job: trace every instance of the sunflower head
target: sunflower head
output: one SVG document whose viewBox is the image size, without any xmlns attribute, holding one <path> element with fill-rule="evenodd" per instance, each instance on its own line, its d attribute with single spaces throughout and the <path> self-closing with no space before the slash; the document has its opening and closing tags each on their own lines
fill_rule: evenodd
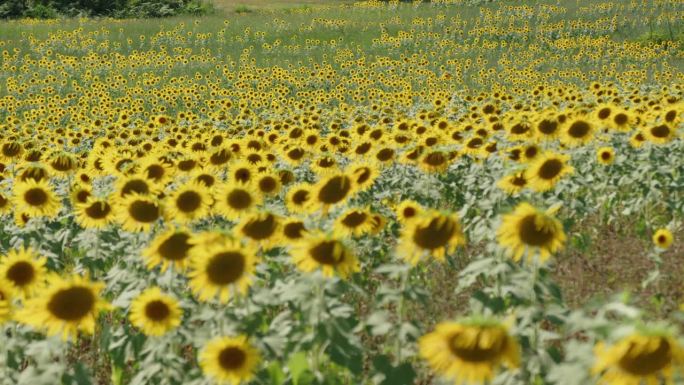
<svg viewBox="0 0 684 385">
<path fill-rule="evenodd" d="M 529 167 L 525 172 L 525 177 L 529 182 L 531 187 L 536 191 L 546 191 L 552 189 L 559 180 L 565 175 L 573 172 L 573 168 L 567 164 L 569 157 L 561 154 L 548 153 L 539 156 L 536 160 L 531 163 Z"/>
<path fill-rule="evenodd" d="M 11 249 L 0 261 L 0 279 L 8 284 L 13 290 L 17 294 L 22 298 L 31 298 L 44 285 L 46 274 L 46 259 L 39 256 L 32 248 Z"/>
<path fill-rule="evenodd" d="M 222 303 L 226 303 L 232 295 L 238 295 L 246 293 L 252 279 L 251 277 L 255 269 L 256 259 L 256 250 L 251 247 L 242 245 L 234 239 L 229 237 L 214 235 L 210 237 L 205 237 L 195 244 L 191 250 L 190 270 L 188 274 L 191 289 L 201 301 L 207 301 L 217 296 Z"/>
<path fill-rule="evenodd" d="M 169 295 L 165 294 L 157 287 L 153 287 L 145 290 L 131 303 L 129 318 L 133 326 L 139 328 L 145 335 L 152 336 L 160 336 L 179 326 L 181 322 L 182 313 L 177 300 Z"/>
<path fill-rule="evenodd" d="M 216 383 L 230 385 L 237 385 L 247 382 L 254 377 L 254 373 L 260 360 L 260 353 L 248 341 L 246 336 L 240 336 L 236 337 L 218 337 L 208 342 L 200 354 L 199 360 L 201 368 L 205 375 L 213 379 Z"/>
<path fill-rule="evenodd" d="M 359 236 L 369 232 L 372 229 L 371 214 L 367 209 L 348 209 L 337 218 L 333 226 L 335 234 L 341 237 L 350 236 Z"/>
<path fill-rule="evenodd" d="M 597 159 L 600 163 L 604 165 L 608 165 L 614 162 L 615 158 L 615 154 L 614 151 L 611 147 L 602 147 L 597 150 Z"/>
<path fill-rule="evenodd" d="M 640 330 L 622 338 L 611 345 L 601 342 L 597 344 L 594 350 L 596 359 L 592 372 L 599 377 L 599 384 L 653 384 L 660 383 L 664 378 L 666 383 L 672 383 L 673 368 L 684 369 L 684 351 L 678 341 L 668 331 L 652 331 Z"/>
<path fill-rule="evenodd" d="M 465 244 L 465 240 L 460 221 L 455 214 L 448 213 L 435 210 L 425 210 L 422 214 L 415 219 L 407 223 L 405 227 L 402 231 L 401 244 L 401 253 L 407 261 L 415 265 L 424 256 L 430 256 L 435 258 L 442 263 L 445 259 L 446 254 L 453 252 L 457 246 Z"/>
<path fill-rule="evenodd" d="M 21 322 L 46 331 L 48 335 L 60 335 L 64 340 L 76 337 L 79 331 L 89 334 L 94 334 L 96 319 L 100 311 L 109 309 L 110 305 L 100 298 L 100 292 L 104 287 L 104 283 L 94 283 L 85 278 L 78 276 L 63 278 L 57 275 L 52 275 L 45 286 L 41 289 L 37 295 L 26 301 L 24 308 L 17 312 L 16 319 Z"/>
<path fill-rule="evenodd" d="M 184 270 L 189 260 L 190 251 L 193 246 L 191 238 L 192 234 L 188 231 L 184 229 L 171 229 L 158 235 L 142 253 L 148 269 L 152 269 L 160 265 L 162 272 L 171 266 L 180 271 Z"/>
<path fill-rule="evenodd" d="M 261 246 L 267 248 L 278 243 L 280 236 L 281 218 L 274 214 L 267 212 L 260 213 L 255 213 L 244 217 L 240 224 L 237 227 L 237 233 L 243 238 L 248 240 L 253 243 Z"/>
<path fill-rule="evenodd" d="M 405 224 L 414 219 L 419 217 L 423 210 L 422 206 L 417 202 L 413 200 L 404 200 L 396 207 L 395 212 L 400 223 Z"/>
<path fill-rule="evenodd" d="M 516 340 L 510 336 L 505 326 L 493 320 L 479 319 L 470 319 L 458 322 L 443 322 L 437 325 L 434 331 L 423 336 L 419 341 L 419 348 L 420 356 L 427 361 L 432 370 L 444 377 L 459 384 L 467 382 L 474 383 L 485 383 L 491 381 L 502 365 L 512 369 L 519 366 L 520 356 L 520 348 Z"/>
<path fill-rule="evenodd" d="M 132 193 L 119 200 L 116 208 L 117 220 L 121 223 L 124 230 L 137 232 L 142 231 L 149 231 L 152 227 L 159 219 L 164 217 L 163 205 L 154 197 L 142 195 L 137 193 Z"/>
<path fill-rule="evenodd" d="M 563 248 L 566 237 L 561 224 L 550 212 L 543 212 L 526 203 L 520 203 L 512 213 L 505 215 L 497 233 L 500 246 L 504 247 L 514 260 L 519 261 L 526 252 L 530 258 L 535 255 L 539 255 L 541 262 L 545 262 L 550 255 Z"/>
<path fill-rule="evenodd" d="M 217 193 L 213 200 L 216 202 L 216 210 L 227 219 L 234 220 L 240 218 L 253 210 L 256 206 L 260 204 L 262 200 L 261 196 L 251 184 L 238 182 L 234 183 L 226 183 L 217 189 Z"/>
<path fill-rule="evenodd" d="M 668 249 L 672 244 L 674 240 L 673 235 L 669 230 L 665 228 L 661 228 L 656 231 L 653 235 L 652 240 L 655 246 L 661 249 Z"/>
<path fill-rule="evenodd" d="M 308 233 L 305 238 L 294 247 L 291 253 L 294 262 L 301 271 L 310 272 L 320 269 L 325 276 L 330 277 L 337 275 L 344 279 L 360 269 L 358 261 L 350 249 L 346 247 L 342 241 L 334 237 L 317 233 Z"/>
</svg>

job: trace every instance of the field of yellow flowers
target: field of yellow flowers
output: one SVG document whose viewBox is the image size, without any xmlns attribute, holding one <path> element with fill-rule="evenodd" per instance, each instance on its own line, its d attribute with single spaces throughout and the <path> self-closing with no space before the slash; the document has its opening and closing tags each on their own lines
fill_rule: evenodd
<svg viewBox="0 0 684 385">
<path fill-rule="evenodd" d="M 427 384 L 588 385 L 684 384 L 684 3 L 678 0 L 525 2 L 445 0 L 428 3 L 363 2 L 224 13 L 196 19 L 0 21 L 0 384 L 229 385 L 396 385 Z"/>
</svg>

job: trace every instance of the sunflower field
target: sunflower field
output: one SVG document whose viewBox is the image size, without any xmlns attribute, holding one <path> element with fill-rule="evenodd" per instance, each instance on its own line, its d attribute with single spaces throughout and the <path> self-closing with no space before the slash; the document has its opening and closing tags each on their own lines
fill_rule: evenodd
<svg viewBox="0 0 684 385">
<path fill-rule="evenodd" d="M 148 385 L 435 385 L 443 384 L 551 385 L 641 385 L 684 384 L 684 3 L 679 0 L 500 1 L 446 0 L 403 2 L 374 0 L 234 10 L 219 6 L 216 14 L 198 18 L 13 20 L 0 22 L 0 385 Z"/>
</svg>

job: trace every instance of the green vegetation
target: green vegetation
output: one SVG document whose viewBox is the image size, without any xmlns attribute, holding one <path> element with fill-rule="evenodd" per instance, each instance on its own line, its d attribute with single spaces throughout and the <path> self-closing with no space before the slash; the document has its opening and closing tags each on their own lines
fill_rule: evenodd
<svg viewBox="0 0 684 385">
<path fill-rule="evenodd" d="M 213 9 L 210 2 L 202 0 L 6 0 L 0 6 L 0 18 L 25 18 L 51 19 L 60 16 L 108 16 L 120 18 L 134 17 L 138 18 L 163 17 L 184 14 L 199 15 L 208 13 Z"/>
</svg>

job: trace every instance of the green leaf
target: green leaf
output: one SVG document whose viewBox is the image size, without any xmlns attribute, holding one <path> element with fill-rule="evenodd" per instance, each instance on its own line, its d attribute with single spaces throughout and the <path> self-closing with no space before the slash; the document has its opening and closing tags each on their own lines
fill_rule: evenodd
<svg viewBox="0 0 684 385">
<path fill-rule="evenodd" d="M 305 352 L 298 352 L 292 355 L 291 355 L 288 361 L 287 366 L 290 372 L 291 380 L 294 385 L 298 385 L 300 377 L 303 373 L 309 369 L 309 363 Z"/>
</svg>

